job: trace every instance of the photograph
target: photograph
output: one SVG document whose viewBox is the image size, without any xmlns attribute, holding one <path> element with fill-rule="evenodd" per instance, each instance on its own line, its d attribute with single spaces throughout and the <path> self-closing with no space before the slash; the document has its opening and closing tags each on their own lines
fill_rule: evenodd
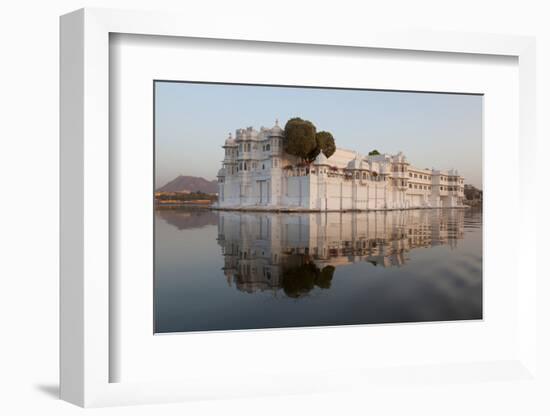
<svg viewBox="0 0 550 416">
<path fill-rule="evenodd" d="M 154 330 L 156 334 L 214 331 L 483 320 L 483 94 L 474 94 L 300 86 L 239 84 L 154 80 L 154 118 Z"/>
</svg>

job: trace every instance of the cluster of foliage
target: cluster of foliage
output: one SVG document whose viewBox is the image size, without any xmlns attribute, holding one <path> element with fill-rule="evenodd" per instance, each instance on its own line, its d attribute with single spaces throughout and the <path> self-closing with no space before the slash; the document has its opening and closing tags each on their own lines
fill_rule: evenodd
<svg viewBox="0 0 550 416">
<path fill-rule="evenodd" d="M 375 149 L 368 153 L 369 156 L 373 156 L 380 155 L 380 152 L 379 151 Z"/>
<path fill-rule="evenodd" d="M 333 155 L 336 149 L 334 138 L 330 132 L 323 131 L 317 132 L 314 124 L 307 120 L 303 120 L 300 118 L 292 118 L 286 123 L 285 128 L 284 149 L 286 153 L 301 158 L 304 162 L 308 164 L 312 163 L 321 152 L 328 158 Z"/>
<path fill-rule="evenodd" d="M 330 289 L 335 269 L 334 266 L 328 265 L 321 270 L 313 262 L 307 262 L 297 266 L 283 269 L 282 284 L 283 290 L 288 297 L 294 298 L 298 298 L 307 294 L 316 287 L 323 289 Z"/>
<path fill-rule="evenodd" d="M 184 201 L 205 200 L 209 200 L 213 202 L 217 201 L 217 195 L 204 193 L 200 191 L 188 193 L 180 192 L 159 192 L 155 194 L 155 198 L 160 201 Z"/>
<path fill-rule="evenodd" d="M 466 199 L 469 200 L 481 200 L 483 196 L 483 192 L 472 185 L 465 184 L 464 189 L 464 194 Z"/>
</svg>

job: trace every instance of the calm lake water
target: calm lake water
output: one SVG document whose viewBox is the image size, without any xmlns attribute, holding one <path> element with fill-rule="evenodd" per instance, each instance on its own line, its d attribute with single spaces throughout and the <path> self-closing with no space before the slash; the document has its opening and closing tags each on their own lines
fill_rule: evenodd
<svg viewBox="0 0 550 416">
<path fill-rule="evenodd" d="M 358 213 L 324 213 L 302 214 L 219 212 L 204 209 L 162 209 L 155 212 L 155 333 L 194 331 L 431 321 L 482 319 L 482 211 L 473 209 L 422 210 Z"/>
</svg>

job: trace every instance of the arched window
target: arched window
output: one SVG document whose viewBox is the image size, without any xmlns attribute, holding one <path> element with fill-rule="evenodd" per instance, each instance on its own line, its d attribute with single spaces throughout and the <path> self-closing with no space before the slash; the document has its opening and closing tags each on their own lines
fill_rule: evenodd
<svg viewBox="0 0 550 416">
<path fill-rule="evenodd" d="M 268 143 L 266 146 L 266 151 L 270 151 L 270 146 Z"/>
</svg>

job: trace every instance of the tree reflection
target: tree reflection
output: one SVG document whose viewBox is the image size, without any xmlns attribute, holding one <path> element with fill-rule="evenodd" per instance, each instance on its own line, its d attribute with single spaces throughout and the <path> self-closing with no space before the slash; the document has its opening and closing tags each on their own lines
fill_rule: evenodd
<svg viewBox="0 0 550 416">
<path fill-rule="evenodd" d="M 328 265 L 321 269 L 306 256 L 299 256 L 303 259 L 300 265 L 289 267 L 283 267 L 282 272 L 281 286 L 284 292 L 288 297 L 295 298 L 300 298 L 312 291 L 316 287 L 323 289 L 330 289 L 335 269 L 332 265 Z"/>
</svg>

